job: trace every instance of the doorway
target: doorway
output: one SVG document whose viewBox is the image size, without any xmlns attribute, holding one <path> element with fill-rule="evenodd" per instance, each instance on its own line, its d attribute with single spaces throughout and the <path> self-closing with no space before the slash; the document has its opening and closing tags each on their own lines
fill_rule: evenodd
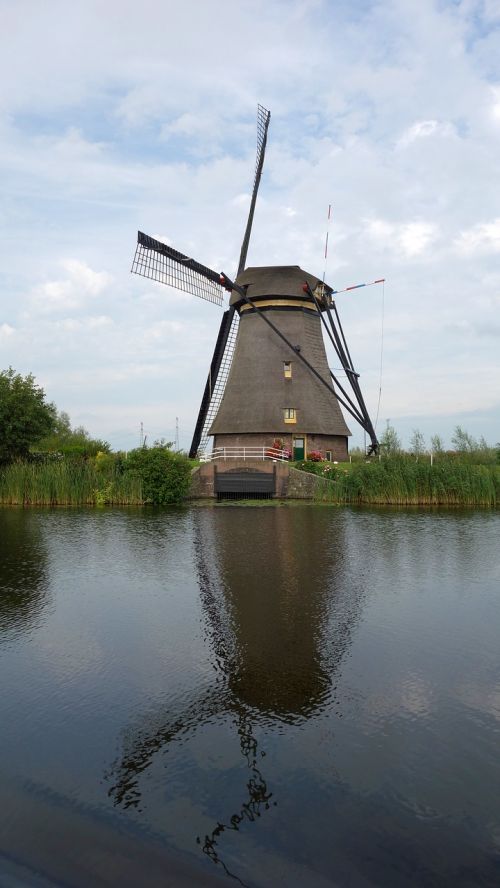
<svg viewBox="0 0 500 888">
<path fill-rule="evenodd" d="M 303 460 L 305 456 L 305 441 L 304 437 L 293 437 L 293 459 L 297 461 L 298 460 Z"/>
</svg>

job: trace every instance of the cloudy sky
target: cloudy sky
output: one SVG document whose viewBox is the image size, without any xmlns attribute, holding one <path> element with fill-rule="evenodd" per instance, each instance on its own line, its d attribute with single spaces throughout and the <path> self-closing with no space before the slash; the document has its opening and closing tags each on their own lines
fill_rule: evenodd
<svg viewBox="0 0 500 888">
<path fill-rule="evenodd" d="M 106 0 L 46 0 L 0 0 L 0 165 L 2 176 L 0 294 L 0 367 L 32 372 L 58 407 L 116 448 L 137 446 L 141 420 L 150 438 L 173 438 L 178 416 L 181 446 L 189 445 L 222 311 L 216 306 L 129 274 L 138 228 L 213 266 L 234 275 L 247 211 L 254 167 L 256 106 L 259 101 L 273 112 L 267 153 L 248 264 L 298 264 L 321 277 L 328 204 L 333 204 L 327 279 L 336 288 L 385 276 L 382 391 L 377 432 L 390 420 L 407 442 L 413 428 L 449 439 L 457 423 L 492 443 L 500 440 L 500 5 L 498 0 L 244 0 Z M 376 418 L 381 364 L 382 287 L 372 287 L 339 296 L 337 302 L 369 410 Z M 362 433 L 352 427 L 354 444 L 362 442 Z"/>
</svg>

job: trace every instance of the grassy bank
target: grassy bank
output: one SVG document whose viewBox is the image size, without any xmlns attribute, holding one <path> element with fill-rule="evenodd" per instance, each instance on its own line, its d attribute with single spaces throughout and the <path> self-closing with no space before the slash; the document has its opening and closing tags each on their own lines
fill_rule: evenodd
<svg viewBox="0 0 500 888">
<path fill-rule="evenodd" d="M 167 505 L 182 502 L 188 492 L 191 479 L 192 464 L 185 454 L 171 451 L 170 445 L 157 442 L 151 447 L 144 447 L 131 451 L 127 454 L 99 452 L 94 456 L 83 459 L 67 457 L 61 454 L 35 455 L 30 460 L 13 462 L 0 466 L 0 504 L 21 505 L 134 505 L 150 504 Z"/>
<path fill-rule="evenodd" d="M 316 474 L 330 479 L 330 483 L 322 484 L 316 495 L 317 500 L 341 503 L 391 504 L 398 505 L 436 505 L 497 506 L 500 501 L 500 467 L 488 465 L 474 465 L 454 461 L 437 463 L 432 466 L 428 463 L 406 459 L 388 459 L 380 461 L 365 462 L 344 466 L 323 468 L 320 463 L 315 470 Z"/>
<path fill-rule="evenodd" d="M 322 502 L 363 504 L 497 506 L 500 502 L 500 467 L 492 465 L 477 465 L 455 461 L 435 462 L 432 467 L 428 462 L 394 458 L 334 466 L 330 463 L 309 463 L 296 465 L 325 479 L 317 485 L 315 501 Z M 153 474 L 142 471 L 142 479 L 136 471 L 123 471 L 120 461 L 110 457 L 104 462 L 98 459 L 80 460 L 64 460 L 40 463 L 20 462 L 0 467 L 0 504 L 17 505 L 140 505 L 146 502 L 180 502 L 185 494 L 190 466 L 176 457 L 168 457 L 165 463 L 150 464 Z M 156 497 L 155 490 L 161 491 L 164 486 L 169 488 Z"/>
<path fill-rule="evenodd" d="M 118 472 L 112 464 L 105 472 L 97 466 L 94 461 L 61 461 L 41 463 L 19 462 L 0 468 L 0 503 L 12 505 L 134 505 L 143 503 L 142 486 L 140 479 L 129 474 Z"/>
</svg>

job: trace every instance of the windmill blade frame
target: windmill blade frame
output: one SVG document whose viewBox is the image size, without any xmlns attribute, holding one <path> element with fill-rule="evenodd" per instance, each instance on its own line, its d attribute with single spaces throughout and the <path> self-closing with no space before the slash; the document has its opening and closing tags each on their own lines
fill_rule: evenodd
<svg viewBox="0 0 500 888">
<path fill-rule="evenodd" d="M 239 316 L 234 307 L 230 307 L 223 315 L 205 387 L 189 453 L 190 458 L 195 458 L 198 451 L 205 451 L 209 441 L 209 430 L 213 420 L 214 420 L 223 396 L 227 379 L 231 366 L 239 323 Z"/>
<path fill-rule="evenodd" d="M 259 104 L 257 112 L 257 145 L 256 164 L 254 182 L 248 218 L 240 253 L 237 275 L 241 273 L 245 267 L 254 215 L 257 196 L 261 178 L 265 155 L 267 140 L 267 135 L 271 116 L 271 112 Z"/>
<path fill-rule="evenodd" d="M 222 320 L 198 415 L 189 454 L 193 459 L 198 451 L 206 448 L 209 438 L 208 431 L 216 414 L 224 393 L 225 386 L 231 365 L 239 317 L 232 306 Z M 255 173 L 251 200 L 247 222 L 241 247 L 237 274 L 241 273 L 245 267 L 252 227 L 258 191 L 262 174 L 271 112 L 259 103 L 257 111 L 257 147 Z"/>
<path fill-rule="evenodd" d="M 220 306 L 223 305 L 224 287 L 221 283 L 220 274 L 158 240 L 138 231 L 136 249 L 132 265 L 131 272 L 152 280 L 194 295 Z"/>
</svg>

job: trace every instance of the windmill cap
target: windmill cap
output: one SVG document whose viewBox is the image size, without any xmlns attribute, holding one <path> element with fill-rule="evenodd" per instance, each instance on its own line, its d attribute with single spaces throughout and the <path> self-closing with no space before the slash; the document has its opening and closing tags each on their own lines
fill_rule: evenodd
<svg viewBox="0 0 500 888">
<path fill-rule="evenodd" d="M 305 296 L 304 283 L 314 292 L 319 287 L 324 287 L 328 294 L 332 293 L 332 288 L 325 284 L 318 278 L 296 265 L 282 266 L 248 267 L 236 279 L 235 283 L 242 287 L 247 287 L 247 294 L 250 299 L 255 299 L 272 297 L 295 298 L 303 300 Z M 241 297 L 237 292 L 233 290 L 230 301 L 230 305 L 237 305 L 243 301 Z"/>
</svg>

